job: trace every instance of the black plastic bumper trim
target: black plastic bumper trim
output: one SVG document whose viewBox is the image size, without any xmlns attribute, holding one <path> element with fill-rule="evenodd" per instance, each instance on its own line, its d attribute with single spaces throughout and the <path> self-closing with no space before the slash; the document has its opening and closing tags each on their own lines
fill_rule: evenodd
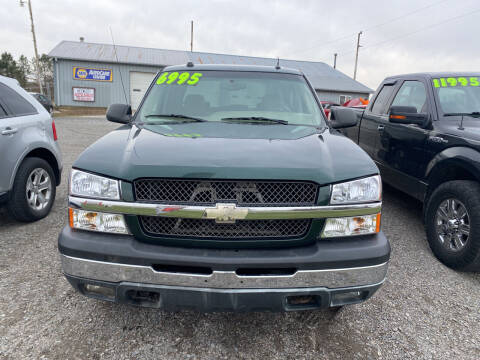
<svg viewBox="0 0 480 360">
<path fill-rule="evenodd" d="M 184 287 L 131 283 L 127 282 L 113 283 L 84 279 L 66 275 L 67 279 L 76 290 L 86 296 L 102 300 L 170 311 L 191 310 L 202 312 L 242 312 L 265 311 L 278 312 L 323 309 L 332 306 L 348 305 L 362 302 L 368 299 L 377 291 L 381 284 L 358 287 L 353 287 L 340 289 L 314 288 L 268 289 L 217 289 Z M 114 298 L 87 292 L 85 284 L 104 286 L 114 290 Z M 340 303 L 334 299 L 335 294 L 348 293 L 359 294 Z M 302 301 L 290 301 L 299 299 Z"/>
<path fill-rule="evenodd" d="M 382 264 L 388 261 L 390 257 L 390 244 L 382 232 L 374 235 L 360 236 L 327 240 L 320 240 L 313 244 L 307 246 L 287 248 L 265 249 L 222 249 L 188 248 L 158 245 L 140 242 L 132 236 L 106 234 L 75 230 L 65 227 L 59 236 L 58 245 L 60 253 L 68 256 L 93 260 L 117 263 L 152 266 L 158 264 L 199 267 L 205 267 L 220 271 L 235 271 L 239 268 L 295 268 L 299 270 L 311 270 L 358 267 Z"/>
</svg>

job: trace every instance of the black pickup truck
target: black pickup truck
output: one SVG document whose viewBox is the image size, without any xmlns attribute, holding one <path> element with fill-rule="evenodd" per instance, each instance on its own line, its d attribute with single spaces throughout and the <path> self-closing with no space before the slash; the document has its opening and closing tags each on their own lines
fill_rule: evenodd
<svg viewBox="0 0 480 360">
<path fill-rule="evenodd" d="M 428 240 L 433 253 L 447 266 L 461 270 L 480 270 L 480 74 L 452 73 L 420 73 L 389 77 L 382 82 L 366 110 L 355 110 L 359 119 L 356 126 L 341 131 L 356 142 L 369 154 L 379 167 L 384 182 L 424 202 L 424 218 Z"/>
</svg>

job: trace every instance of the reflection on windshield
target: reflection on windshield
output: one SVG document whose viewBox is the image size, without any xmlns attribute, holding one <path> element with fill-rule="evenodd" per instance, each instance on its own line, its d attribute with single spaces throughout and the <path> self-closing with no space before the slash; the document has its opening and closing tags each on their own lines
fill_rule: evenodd
<svg viewBox="0 0 480 360">
<path fill-rule="evenodd" d="M 288 122 L 293 125 L 300 125 L 323 126 L 323 120 L 319 107 L 310 89 L 302 76 L 293 74 L 229 71 L 202 71 L 199 80 L 193 85 L 189 85 L 187 81 L 182 83 L 165 81 L 157 81 L 148 94 L 137 116 L 136 121 L 143 122 L 150 121 L 151 117 L 147 120 L 147 116 L 153 114 L 179 114 L 209 121 L 221 121 L 226 118 L 258 118 L 279 120 L 278 123 Z M 159 78 L 168 78 L 162 73 Z"/>
<path fill-rule="evenodd" d="M 256 123 L 260 122 L 261 123 L 277 124 L 288 125 L 288 121 L 279 119 L 274 119 L 262 117 L 235 117 L 231 118 L 223 118 L 220 120 L 224 121 L 229 122 L 227 121 L 235 122 Z"/>
<path fill-rule="evenodd" d="M 457 86 L 455 87 L 444 87 L 436 89 L 441 109 L 443 113 L 471 113 L 480 111 L 480 87 L 468 86 Z"/>
</svg>

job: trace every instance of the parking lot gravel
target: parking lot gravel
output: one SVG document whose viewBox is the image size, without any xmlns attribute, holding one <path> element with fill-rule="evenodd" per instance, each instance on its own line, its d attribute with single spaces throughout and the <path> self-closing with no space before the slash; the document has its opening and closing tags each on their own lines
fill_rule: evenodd
<svg viewBox="0 0 480 360">
<path fill-rule="evenodd" d="M 57 248 L 57 236 L 66 221 L 67 179 L 72 163 L 81 151 L 97 139 L 118 126 L 100 117 L 56 118 L 56 124 L 65 165 L 61 185 L 57 191 L 57 199 L 50 215 L 41 221 L 25 225 L 10 219 L 4 209 L 0 209 L 0 359 L 293 359 L 480 359 L 480 274 L 455 272 L 435 260 L 427 244 L 421 219 L 421 203 L 389 187 L 384 190 L 383 230 L 393 246 L 388 278 L 384 286 L 368 302 L 343 308 L 340 312 L 320 311 L 285 313 L 216 313 L 206 314 L 190 312 L 169 313 L 97 301 L 83 297 L 74 291 L 62 275 Z"/>
</svg>

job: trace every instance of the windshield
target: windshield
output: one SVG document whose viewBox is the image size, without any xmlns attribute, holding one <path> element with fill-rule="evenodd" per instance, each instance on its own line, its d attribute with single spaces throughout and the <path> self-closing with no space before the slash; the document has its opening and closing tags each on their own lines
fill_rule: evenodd
<svg viewBox="0 0 480 360">
<path fill-rule="evenodd" d="M 433 79 L 433 84 L 439 104 L 440 111 L 444 114 L 468 114 L 478 112 L 480 112 L 480 75 L 478 76 L 464 76 L 437 78 Z"/>
<path fill-rule="evenodd" d="M 155 122 L 161 123 L 190 122 L 203 120 L 268 125 L 297 125 L 324 126 L 322 114 L 312 93 L 303 76 L 293 74 L 231 71 L 193 71 L 189 72 L 165 72 L 160 74 L 148 94 L 136 117 L 136 122 L 150 123 Z M 183 119 L 177 115 L 185 115 Z"/>
</svg>

